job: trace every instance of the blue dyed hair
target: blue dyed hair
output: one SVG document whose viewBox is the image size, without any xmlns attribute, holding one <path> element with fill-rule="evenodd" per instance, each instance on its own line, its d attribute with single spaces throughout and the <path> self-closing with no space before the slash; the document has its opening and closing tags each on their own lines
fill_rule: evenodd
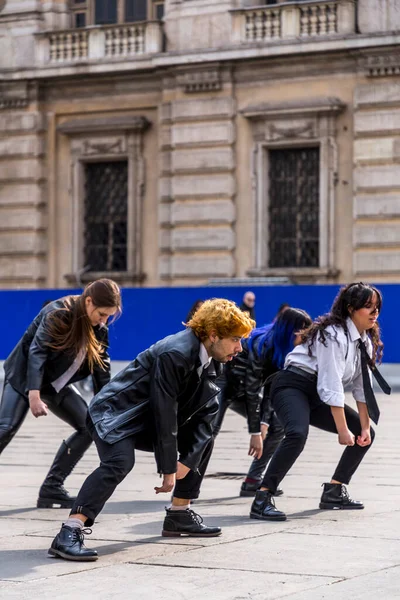
<svg viewBox="0 0 400 600">
<path fill-rule="evenodd" d="M 312 318 L 303 310 L 294 308 L 287 308 L 274 322 L 259 328 L 254 329 L 247 340 L 247 345 L 250 356 L 253 353 L 264 361 L 272 350 L 272 363 L 279 369 L 283 368 L 286 355 L 294 348 L 295 334 L 312 324 Z"/>
</svg>

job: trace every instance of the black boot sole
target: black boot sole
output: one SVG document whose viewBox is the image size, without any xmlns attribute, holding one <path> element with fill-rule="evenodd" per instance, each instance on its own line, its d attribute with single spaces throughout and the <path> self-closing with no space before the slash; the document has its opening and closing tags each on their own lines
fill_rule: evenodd
<svg viewBox="0 0 400 600">
<path fill-rule="evenodd" d="M 175 531 L 162 530 L 162 537 L 175 537 L 173 538 L 185 536 L 188 537 L 204 537 L 202 538 L 208 537 L 206 538 L 213 537 L 217 537 L 221 535 L 222 531 L 215 533 L 208 534 L 204 533 L 179 532 Z"/>
<path fill-rule="evenodd" d="M 286 515 L 271 517 L 264 516 L 251 512 L 250 514 L 250 518 L 259 520 L 268 521 L 274 521 L 278 522 L 286 521 L 287 519 Z"/>
<path fill-rule="evenodd" d="M 52 499 L 50 498 L 38 498 L 37 503 L 37 508 L 72 508 L 74 501 L 74 499 L 64 501 Z"/>
<path fill-rule="evenodd" d="M 355 505 L 333 505 L 329 503 L 326 503 L 322 502 L 319 504 L 319 508 L 325 510 L 359 510 L 364 509 L 363 505 L 359 506 Z"/>
<path fill-rule="evenodd" d="M 85 557 L 81 556 L 72 556 L 58 550 L 56 550 L 52 548 L 51 547 L 48 551 L 48 555 L 52 557 L 58 558 L 62 558 L 66 560 L 83 562 L 96 561 L 98 558 L 98 556 Z"/>
</svg>

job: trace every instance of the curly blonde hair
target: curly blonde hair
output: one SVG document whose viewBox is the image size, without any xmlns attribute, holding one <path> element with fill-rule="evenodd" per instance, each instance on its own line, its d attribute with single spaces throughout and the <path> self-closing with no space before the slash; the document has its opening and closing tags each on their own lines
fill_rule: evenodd
<svg viewBox="0 0 400 600">
<path fill-rule="evenodd" d="M 251 319 L 247 313 L 240 310 L 235 303 L 223 298 L 213 298 L 204 302 L 185 325 L 189 328 L 202 340 L 206 339 L 213 330 L 219 338 L 236 337 L 248 337 L 255 326 L 255 321 Z"/>
</svg>

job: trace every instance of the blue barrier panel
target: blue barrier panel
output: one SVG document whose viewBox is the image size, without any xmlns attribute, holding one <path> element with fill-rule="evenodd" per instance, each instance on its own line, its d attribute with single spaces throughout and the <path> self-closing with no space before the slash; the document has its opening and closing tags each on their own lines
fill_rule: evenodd
<svg viewBox="0 0 400 600">
<path fill-rule="evenodd" d="M 195 300 L 216 297 L 225 297 L 240 304 L 245 291 L 250 290 L 256 294 L 256 316 L 258 326 L 272 321 L 281 303 L 286 302 L 292 306 L 306 310 L 313 318 L 328 311 L 340 286 L 334 285 L 287 285 L 281 286 L 168 288 L 124 288 L 122 293 L 123 299 L 123 314 L 110 328 L 110 354 L 113 360 L 131 360 L 141 351 L 157 340 L 182 328 L 182 323 Z M 3 317 L 2 334 L 0 344 L 0 359 L 5 359 L 45 301 L 59 298 L 66 294 L 81 293 L 77 290 L 61 290 L 17 290 L 0 292 L 0 310 Z M 378 285 L 384 296 L 383 312 L 379 319 L 385 345 L 384 362 L 400 363 L 400 346 L 396 339 L 397 323 L 397 303 L 400 292 L 400 285 L 394 284 Z"/>
</svg>

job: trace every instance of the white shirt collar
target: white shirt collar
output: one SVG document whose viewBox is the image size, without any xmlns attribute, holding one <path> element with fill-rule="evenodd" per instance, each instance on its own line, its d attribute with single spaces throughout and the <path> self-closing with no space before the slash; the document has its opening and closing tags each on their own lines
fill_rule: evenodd
<svg viewBox="0 0 400 600">
<path fill-rule="evenodd" d="M 197 371 L 200 376 L 203 370 L 203 369 L 209 366 L 211 362 L 211 358 L 210 358 L 206 349 L 203 343 L 201 341 L 199 351 L 199 359 L 201 364 L 200 367 L 198 367 Z"/>
<path fill-rule="evenodd" d="M 350 317 L 346 318 L 346 323 L 350 338 L 353 342 L 359 340 L 357 339 L 361 339 L 366 342 L 367 336 L 367 335 L 365 331 L 361 335 L 358 330 L 356 326 Z"/>
</svg>

